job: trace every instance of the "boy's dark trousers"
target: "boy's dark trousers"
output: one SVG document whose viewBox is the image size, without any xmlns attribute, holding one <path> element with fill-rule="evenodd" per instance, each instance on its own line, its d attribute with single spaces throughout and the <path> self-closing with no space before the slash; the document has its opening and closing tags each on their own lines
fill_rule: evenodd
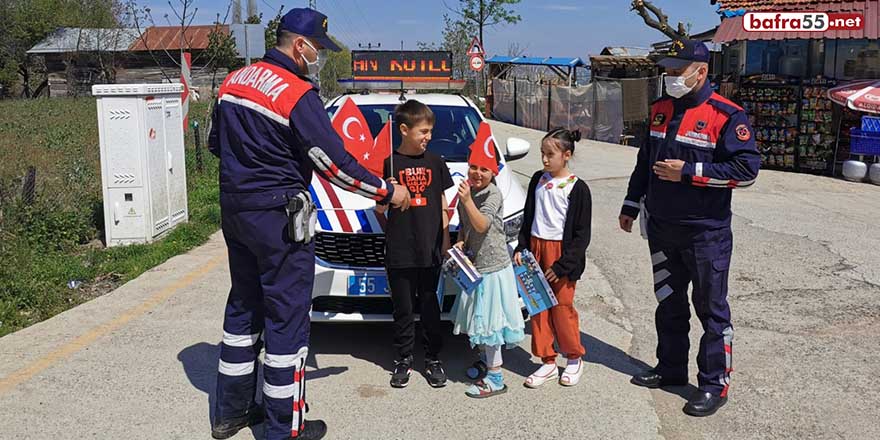
<svg viewBox="0 0 880 440">
<path fill-rule="evenodd" d="M 389 284 L 393 305 L 393 313 L 395 334 L 394 343 L 399 359 L 404 359 L 412 355 L 415 341 L 415 314 L 419 313 L 422 326 L 424 351 L 426 359 L 437 360 L 442 347 L 442 332 L 440 328 L 440 317 L 441 311 L 438 303 L 436 291 L 440 274 L 440 267 L 419 268 L 387 269 Z"/>
</svg>

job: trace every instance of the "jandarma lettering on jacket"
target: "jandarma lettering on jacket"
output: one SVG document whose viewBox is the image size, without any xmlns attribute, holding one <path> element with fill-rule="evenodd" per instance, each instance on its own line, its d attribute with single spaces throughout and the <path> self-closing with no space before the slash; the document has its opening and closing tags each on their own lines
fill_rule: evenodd
<svg viewBox="0 0 880 440">
<path fill-rule="evenodd" d="M 251 87 L 261 92 L 275 102 L 278 97 L 290 85 L 271 70 L 260 66 L 252 66 L 240 70 L 234 74 L 228 81 L 228 85 L 232 85 L 236 84 Z"/>
</svg>

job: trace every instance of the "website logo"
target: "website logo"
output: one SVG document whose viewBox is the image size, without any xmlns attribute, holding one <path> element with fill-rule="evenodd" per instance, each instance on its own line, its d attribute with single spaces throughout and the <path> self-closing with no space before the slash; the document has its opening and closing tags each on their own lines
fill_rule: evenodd
<svg viewBox="0 0 880 440">
<path fill-rule="evenodd" d="M 745 31 L 752 32 L 822 32 L 839 30 L 844 31 L 860 30 L 864 28 L 864 16 L 860 13 L 836 13 L 814 12 L 747 12 L 743 18 L 743 27 Z"/>
</svg>

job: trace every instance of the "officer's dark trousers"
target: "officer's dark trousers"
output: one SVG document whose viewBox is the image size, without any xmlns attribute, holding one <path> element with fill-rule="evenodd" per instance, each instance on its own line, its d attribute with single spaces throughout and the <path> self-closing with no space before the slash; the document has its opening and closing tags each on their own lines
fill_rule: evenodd
<svg viewBox="0 0 880 440">
<path fill-rule="evenodd" d="M 728 283 L 728 274 L 732 250 L 732 235 L 729 227 L 709 230 L 666 223 L 651 217 L 648 229 L 649 244 L 653 266 L 655 295 L 659 303 L 655 315 L 655 322 L 658 338 L 657 353 L 659 373 L 665 377 L 675 379 L 686 379 L 688 365 L 690 308 L 688 300 L 688 286 L 693 283 L 692 302 L 704 331 L 700 344 L 697 362 L 699 371 L 698 382 L 700 390 L 726 396 L 730 381 L 733 330 L 730 320 L 730 311 L 727 299 Z"/>
<path fill-rule="evenodd" d="M 305 386 L 304 369 L 308 352 L 310 322 L 309 315 L 314 274 L 314 246 L 291 243 L 287 236 L 287 218 L 283 208 L 261 211 L 223 212 L 222 227 L 228 250 L 232 285 L 227 302 L 223 330 L 216 398 L 215 420 L 222 421 L 241 417 L 254 402 L 257 385 L 257 359 L 264 341 L 266 350 L 262 391 L 267 416 L 265 428 L 267 440 L 286 439 L 302 430 L 305 401 Z"/>
</svg>

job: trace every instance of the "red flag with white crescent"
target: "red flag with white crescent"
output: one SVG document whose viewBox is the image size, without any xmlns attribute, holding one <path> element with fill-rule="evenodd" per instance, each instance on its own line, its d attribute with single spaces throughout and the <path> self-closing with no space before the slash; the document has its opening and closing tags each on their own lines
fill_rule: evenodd
<svg viewBox="0 0 880 440">
<path fill-rule="evenodd" d="M 489 124 L 485 122 L 481 122 L 475 140 L 470 147 L 470 155 L 468 161 L 469 165 L 475 165 L 480 167 L 484 167 L 492 171 L 494 175 L 498 175 L 499 171 L 497 154 L 498 150 L 496 141 L 492 133 Z"/>
<path fill-rule="evenodd" d="M 360 163 L 364 164 L 373 148 L 374 144 L 373 138 L 363 114 L 351 98 L 347 98 L 334 115 L 332 122 L 332 126 L 343 141 L 345 149 Z"/>
<path fill-rule="evenodd" d="M 391 119 L 389 119 L 375 139 L 371 153 L 366 154 L 366 160 L 363 162 L 365 167 L 373 174 L 381 179 L 383 176 L 384 161 L 391 155 L 392 129 Z"/>
</svg>

